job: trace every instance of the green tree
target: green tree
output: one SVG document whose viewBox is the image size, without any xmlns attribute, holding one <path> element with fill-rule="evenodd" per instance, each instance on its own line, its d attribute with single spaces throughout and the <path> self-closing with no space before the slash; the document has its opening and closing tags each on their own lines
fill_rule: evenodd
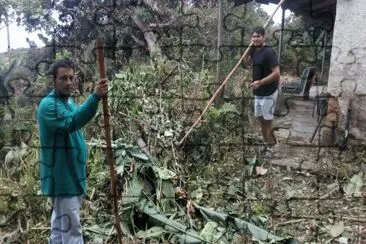
<svg viewBox="0 0 366 244">
<path fill-rule="evenodd" d="M 328 19 L 315 19 L 310 16 L 304 15 L 299 16 L 299 15 L 292 14 L 285 20 L 284 41 L 283 51 L 281 57 L 281 62 L 282 70 L 295 74 L 298 76 L 301 74 L 302 70 L 309 66 L 313 66 L 321 68 L 324 54 L 324 46 L 325 34 L 328 37 L 327 42 L 328 42 L 327 47 L 331 41 L 329 37 L 331 29 L 327 29 L 333 25 L 327 24 Z M 326 60 L 330 60 L 330 50 L 328 47 L 325 54 L 326 56 Z M 279 31 L 275 33 L 279 40 L 280 31 Z"/>
<path fill-rule="evenodd" d="M 217 1 L 199 1 L 143 0 L 139 1 L 125 0 L 116 2 L 114 6 L 112 2 L 79 0 L 44 1 L 40 0 L 34 1 L 9 1 L 1 0 L 4 11 L 0 13 L 11 13 L 11 17 L 16 19 L 19 24 L 26 26 L 27 31 L 42 30 L 49 36 L 55 39 L 57 45 L 66 46 L 74 46 L 78 49 L 83 49 L 82 45 L 90 44 L 98 37 L 104 37 L 106 46 L 117 48 L 106 53 L 111 57 L 125 57 L 129 58 L 134 54 L 138 56 L 149 54 L 150 57 L 157 58 L 165 56 L 176 59 L 189 58 L 187 53 L 199 51 L 199 54 L 211 55 L 210 50 L 216 40 L 217 12 Z M 229 3 L 226 7 L 225 13 L 230 13 L 233 18 L 239 16 L 238 20 L 232 20 L 228 17 L 228 25 L 236 21 L 241 23 L 238 32 L 233 31 L 233 27 L 228 27 L 229 38 L 233 38 L 236 43 L 242 44 L 243 34 L 243 28 L 247 29 L 255 25 L 263 24 L 268 15 L 260 8 L 260 4 L 251 3 L 242 8 L 234 8 Z M 47 37 L 41 36 L 47 44 L 51 44 Z"/>
<path fill-rule="evenodd" d="M 6 15 L 11 22 L 16 21 L 18 25 L 26 26 L 26 31 L 31 32 L 37 30 L 46 30 L 50 31 L 56 24 L 55 20 L 52 16 L 51 9 L 52 11 L 52 1 L 36 0 L 32 1 L 22 0 L 0 0 L 0 24 L 6 21 Z"/>
</svg>

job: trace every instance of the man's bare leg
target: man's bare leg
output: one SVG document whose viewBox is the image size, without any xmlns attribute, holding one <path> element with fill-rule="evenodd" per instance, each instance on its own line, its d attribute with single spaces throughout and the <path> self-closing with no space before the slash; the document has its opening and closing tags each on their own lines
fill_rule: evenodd
<svg viewBox="0 0 366 244">
<path fill-rule="evenodd" d="M 272 146 L 276 144 L 276 140 L 272 132 L 272 120 L 266 120 L 262 117 L 259 117 L 259 119 L 261 126 L 262 134 L 265 142 L 267 146 Z"/>
</svg>

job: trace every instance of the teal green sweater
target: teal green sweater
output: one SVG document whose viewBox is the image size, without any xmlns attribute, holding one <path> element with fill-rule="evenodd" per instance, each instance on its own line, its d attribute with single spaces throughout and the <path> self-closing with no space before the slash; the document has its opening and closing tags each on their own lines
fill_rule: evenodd
<svg viewBox="0 0 366 244">
<path fill-rule="evenodd" d="M 38 108 L 38 118 L 40 137 L 40 177 L 42 194 L 46 196 L 75 196 L 85 194 L 87 189 L 86 175 L 87 155 L 87 147 L 81 129 L 84 126 L 94 117 L 97 111 L 100 98 L 94 93 L 88 97 L 84 103 L 78 107 L 75 103 L 72 98 L 66 98 L 58 97 L 53 90 L 49 95 L 43 98 Z"/>
</svg>

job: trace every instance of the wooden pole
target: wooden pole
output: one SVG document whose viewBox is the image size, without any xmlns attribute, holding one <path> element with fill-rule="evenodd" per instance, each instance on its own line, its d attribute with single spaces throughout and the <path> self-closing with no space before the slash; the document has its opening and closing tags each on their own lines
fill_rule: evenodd
<svg viewBox="0 0 366 244">
<path fill-rule="evenodd" d="M 220 86 L 213 95 L 206 106 L 201 114 L 183 138 L 182 138 L 178 144 L 178 146 L 181 146 L 192 132 L 195 127 L 199 124 L 202 119 L 203 116 L 214 101 L 223 88 L 227 85 L 226 84 L 234 73 L 236 71 L 243 61 L 248 55 L 253 43 L 251 42 L 250 44 L 235 66 L 228 75 Z M 280 8 L 285 1 L 286 0 L 281 0 L 272 14 L 268 19 L 266 22 L 263 27 L 265 29 L 273 18 L 278 9 Z"/>
<path fill-rule="evenodd" d="M 111 192 L 113 199 L 113 207 L 115 219 L 115 227 L 117 231 L 117 235 L 119 244 L 122 244 L 122 235 L 123 235 L 120 223 L 120 219 L 118 207 L 117 194 L 116 185 L 115 162 L 111 142 L 110 116 L 109 112 L 108 101 L 108 94 L 102 98 L 103 112 L 104 124 L 104 128 L 106 136 L 106 145 L 107 161 L 109 165 L 111 182 Z M 100 75 L 100 79 L 106 79 L 106 74 L 104 60 L 103 41 L 99 39 L 96 42 L 98 65 Z"/>
<path fill-rule="evenodd" d="M 281 25 L 281 29 L 279 45 L 278 56 L 278 62 L 281 68 L 281 59 L 283 47 L 284 30 L 285 14 L 285 9 L 282 9 L 282 14 Z"/>
<path fill-rule="evenodd" d="M 8 60 L 10 66 L 11 64 L 11 55 L 10 40 L 10 36 L 9 23 L 8 14 L 6 10 L 5 13 L 5 21 L 7 32 L 7 44 Z"/>
<path fill-rule="evenodd" d="M 223 13 L 223 1 L 225 0 L 219 0 L 218 19 L 218 24 L 217 43 L 217 51 L 216 58 L 217 56 L 216 75 L 216 83 L 220 83 L 219 82 L 221 79 L 221 62 L 223 57 L 222 56 L 220 50 L 220 48 L 222 44 L 222 37 Z"/>
</svg>

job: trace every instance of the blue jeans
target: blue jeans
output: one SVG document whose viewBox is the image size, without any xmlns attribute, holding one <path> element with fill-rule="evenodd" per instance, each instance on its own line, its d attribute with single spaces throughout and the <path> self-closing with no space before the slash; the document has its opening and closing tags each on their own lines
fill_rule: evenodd
<svg viewBox="0 0 366 244">
<path fill-rule="evenodd" d="M 80 209 L 82 201 L 82 196 L 73 196 L 71 197 L 55 197 L 51 198 L 53 209 L 51 220 L 51 233 L 49 241 L 49 244 L 83 244 L 82 228 L 80 222 Z"/>
</svg>

